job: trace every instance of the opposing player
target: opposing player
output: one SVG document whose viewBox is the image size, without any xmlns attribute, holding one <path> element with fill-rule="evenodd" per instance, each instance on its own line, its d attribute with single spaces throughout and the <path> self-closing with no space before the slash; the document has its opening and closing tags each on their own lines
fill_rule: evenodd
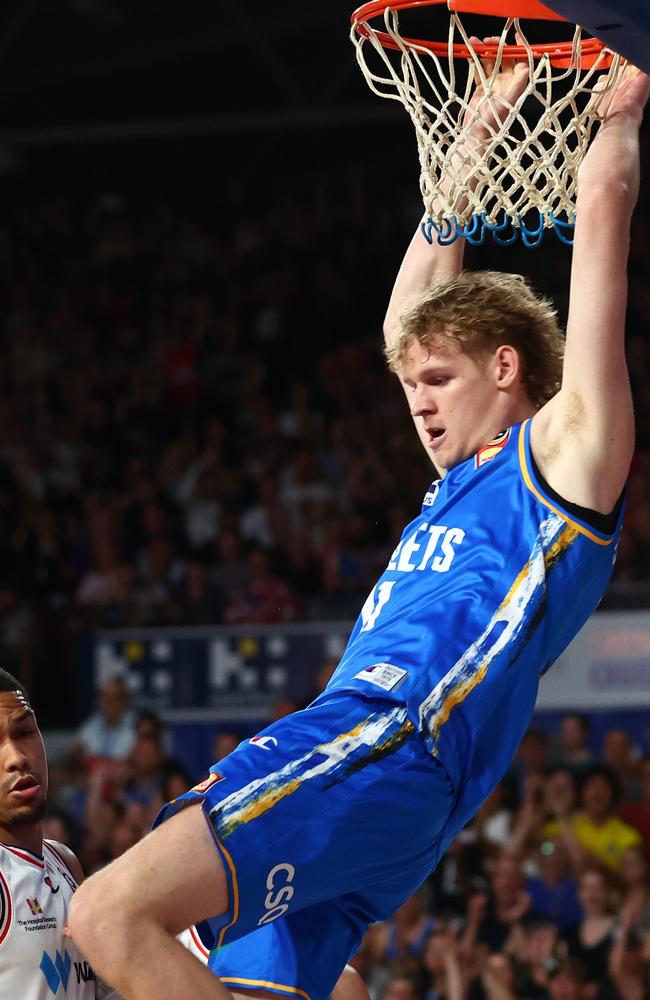
<svg viewBox="0 0 650 1000">
<path fill-rule="evenodd" d="M 539 679 L 595 609 L 610 575 L 621 527 L 623 486 L 632 453 L 634 426 L 623 342 L 629 226 L 639 184 L 638 130 L 650 86 L 647 76 L 631 71 L 611 101 L 608 114 L 581 167 L 566 346 L 563 364 L 555 318 L 517 277 L 462 274 L 462 244 L 432 250 L 416 236 L 399 274 L 385 322 L 388 356 L 404 387 L 418 432 L 439 473 L 363 609 L 340 664 L 325 692 L 308 709 L 283 719 L 224 759 L 202 785 L 165 809 L 158 829 L 79 889 L 71 910 L 71 931 L 84 953 L 131 1000 L 229 998 L 230 992 L 326 999 L 369 922 L 385 917 L 423 882 L 450 840 L 501 778 L 531 717 Z M 218 944 L 207 971 L 173 939 L 180 928 L 208 918 Z M 502 86 L 518 88 L 517 71 Z"/>
<path fill-rule="evenodd" d="M 95 996 L 119 1000 L 116 993 L 96 981 L 93 970 L 72 940 L 64 934 L 71 899 L 83 877 L 79 862 L 66 845 L 43 839 L 41 823 L 45 811 L 48 782 L 48 770 L 44 745 L 26 690 L 14 677 L 0 668 L 0 997 L 15 1000 L 47 1000 L 54 995 L 77 1000 L 95 1000 Z"/>
</svg>

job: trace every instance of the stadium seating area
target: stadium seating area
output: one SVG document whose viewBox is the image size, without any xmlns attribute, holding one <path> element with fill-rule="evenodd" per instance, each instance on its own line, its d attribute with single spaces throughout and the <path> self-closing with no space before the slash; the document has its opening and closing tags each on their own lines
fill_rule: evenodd
<svg viewBox="0 0 650 1000">
<path fill-rule="evenodd" d="M 252 176 L 199 177 L 190 191 L 133 185 L 120 194 L 81 188 L 77 196 L 21 189 L 8 204 L 0 235 L 3 370 L 0 406 L 0 647 L 4 662 L 31 681 L 43 674 L 42 637 L 70 667 L 72 636 L 96 626 L 269 622 L 356 616 L 362 599 L 426 488 L 432 472 L 413 432 L 396 382 L 383 372 L 380 324 L 396 269 L 420 206 L 397 169 L 387 167 L 380 178 L 355 163 L 276 180 L 272 200 L 251 206 Z M 631 480 L 627 524 L 609 601 L 621 605 L 646 604 L 650 512 L 650 394 L 647 385 L 649 292 L 642 262 L 650 247 L 647 194 L 634 226 L 629 322 L 631 363 L 639 417 L 639 450 Z M 503 250 L 470 257 L 470 265 L 522 270 L 565 308 L 567 268 L 557 268 L 557 245 L 551 237 L 541 251 Z"/>
</svg>

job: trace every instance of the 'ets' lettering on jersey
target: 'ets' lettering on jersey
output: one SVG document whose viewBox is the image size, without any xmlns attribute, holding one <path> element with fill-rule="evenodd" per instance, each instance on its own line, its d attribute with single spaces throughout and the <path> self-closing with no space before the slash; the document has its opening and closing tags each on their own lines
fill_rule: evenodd
<svg viewBox="0 0 650 1000">
<path fill-rule="evenodd" d="M 465 533 L 462 528 L 448 528 L 442 525 L 434 525 L 420 524 L 409 536 L 400 542 L 394 552 L 388 565 L 388 570 L 395 570 L 399 572 L 428 571 L 443 573 L 448 572 L 456 555 L 456 548 L 464 541 Z"/>
</svg>

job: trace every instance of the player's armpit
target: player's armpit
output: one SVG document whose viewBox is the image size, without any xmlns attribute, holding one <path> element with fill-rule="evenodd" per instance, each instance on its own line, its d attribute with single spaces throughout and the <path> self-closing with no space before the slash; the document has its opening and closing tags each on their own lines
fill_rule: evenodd
<svg viewBox="0 0 650 1000">
<path fill-rule="evenodd" d="M 619 407 L 608 423 L 598 417 L 592 418 L 583 397 L 568 391 L 559 393 L 534 416 L 531 425 L 531 448 L 539 471 L 548 485 L 567 502 L 604 514 L 610 514 L 618 502 L 628 474 L 634 446 L 634 425 L 631 399 L 628 385 L 627 394 L 624 388 L 619 388 Z"/>
</svg>

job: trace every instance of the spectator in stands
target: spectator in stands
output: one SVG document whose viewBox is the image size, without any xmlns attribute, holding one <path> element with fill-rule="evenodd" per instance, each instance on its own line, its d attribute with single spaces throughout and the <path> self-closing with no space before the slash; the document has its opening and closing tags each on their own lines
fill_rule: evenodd
<svg viewBox="0 0 650 1000">
<path fill-rule="evenodd" d="M 383 996 L 383 1000 L 424 1000 L 416 978 L 409 976 L 400 974 L 393 977 L 389 980 Z"/>
<path fill-rule="evenodd" d="M 537 776 L 535 780 L 529 782 L 524 799 L 515 817 L 508 846 L 509 853 L 515 856 L 529 861 L 533 870 L 537 869 L 539 860 L 538 850 L 542 842 L 562 836 L 566 840 L 565 829 L 569 829 L 568 844 L 574 855 L 574 860 L 579 861 L 579 853 L 570 829 L 574 817 L 576 800 L 576 786 L 573 772 L 564 766 L 555 766 L 543 777 Z"/>
<path fill-rule="evenodd" d="M 550 749 L 550 741 L 545 731 L 535 726 L 531 726 L 524 736 L 518 750 L 512 770 L 513 775 L 517 785 L 519 796 L 522 800 L 528 795 L 537 799 L 541 796 L 544 783 L 544 774 L 549 761 Z"/>
<path fill-rule="evenodd" d="M 531 911 L 531 900 L 525 888 L 523 875 L 518 862 L 513 858 L 505 855 L 497 860 L 490 881 L 490 891 L 489 895 L 477 894 L 470 899 L 467 908 L 467 923 L 463 940 L 463 948 L 466 953 L 471 952 L 476 943 L 485 943 L 491 951 L 501 951 L 513 926 Z"/>
<path fill-rule="evenodd" d="M 613 1000 L 647 1000 L 650 988 L 650 957 L 647 938 L 644 940 L 625 916 L 621 921 L 609 958 L 609 976 L 614 988 L 612 992 Z"/>
<path fill-rule="evenodd" d="M 647 849 L 650 853 L 650 755 L 645 754 L 639 761 L 639 779 L 640 797 L 638 802 L 627 802 L 622 805 L 619 811 L 620 818 L 639 831 Z"/>
<path fill-rule="evenodd" d="M 465 993 L 459 943 L 455 937 L 447 931 L 441 929 L 431 933 L 424 946 L 421 961 L 425 977 L 424 1000 L 463 1000 Z"/>
<path fill-rule="evenodd" d="M 516 995 L 531 998 L 546 998 L 548 993 L 549 974 L 556 952 L 558 941 L 558 928 L 555 922 L 547 917 L 531 914 L 514 927 L 507 944 L 508 953 L 516 959 L 518 968 Z"/>
<path fill-rule="evenodd" d="M 215 587 L 220 596 L 222 604 L 224 603 L 229 592 L 236 592 L 246 586 L 249 578 L 249 569 L 247 561 L 242 549 L 241 541 L 236 531 L 232 530 L 222 530 L 217 542 L 214 561 L 209 570 L 210 583 Z"/>
<path fill-rule="evenodd" d="M 435 928 L 436 922 L 426 909 L 426 889 L 421 889 L 402 904 L 395 913 L 392 919 L 381 922 L 371 929 L 371 939 L 375 961 L 391 970 L 398 970 L 415 974 L 419 966 L 419 961 L 425 949 L 427 940 Z"/>
<path fill-rule="evenodd" d="M 620 918 L 628 926 L 641 934 L 650 933 L 650 866 L 644 845 L 629 848 L 624 854 L 621 862 L 619 874 L 623 892 L 622 903 L 620 907 Z"/>
<path fill-rule="evenodd" d="M 278 623 L 292 621 L 302 616 L 302 604 L 291 591 L 286 582 L 275 575 L 268 555 L 263 549 L 257 548 L 251 551 L 248 558 L 248 579 L 244 586 L 230 591 L 224 613 L 224 620 L 229 624 L 248 623 Z"/>
<path fill-rule="evenodd" d="M 114 543 L 108 540 L 101 540 L 96 543 L 94 551 L 94 567 L 87 572 L 82 579 L 77 592 L 77 600 L 81 606 L 100 606 L 115 605 L 122 606 L 127 604 L 130 596 L 133 579 L 132 569 L 121 559 Z"/>
<path fill-rule="evenodd" d="M 578 896 L 576 879 L 571 874 L 570 857 L 567 848 L 560 838 L 543 841 L 539 848 L 539 875 L 528 878 L 525 887 L 530 898 L 533 910 L 553 921 L 561 932 L 580 921 L 582 912 Z"/>
<path fill-rule="evenodd" d="M 569 956 L 578 960 L 583 968 L 586 983 L 599 984 L 605 980 L 608 970 L 609 956 L 615 937 L 615 918 L 611 906 L 609 886 L 602 871 L 597 868 L 588 868 L 581 874 L 579 885 L 579 898 L 583 913 L 581 921 L 562 934 Z"/>
<path fill-rule="evenodd" d="M 224 728 L 218 731 L 214 738 L 212 751 L 210 755 L 210 761 L 218 762 L 236 749 L 242 739 L 240 733 Z M 206 764 L 206 767 L 210 764 Z"/>
<path fill-rule="evenodd" d="M 588 746 L 592 728 L 586 715 L 578 713 L 567 713 L 561 721 L 558 737 L 558 745 L 556 751 L 556 758 L 558 763 L 579 771 L 593 762 L 595 758 Z"/>
<path fill-rule="evenodd" d="M 257 485 L 255 501 L 244 509 L 241 519 L 241 535 L 245 541 L 258 545 L 268 550 L 276 549 L 287 541 L 289 535 L 287 511 L 279 499 L 277 481 L 270 475 L 264 477 Z"/>
<path fill-rule="evenodd" d="M 130 708 L 127 688 L 121 679 L 115 678 L 104 683 L 100 689 L 98 697 L 98 710 L 80 727 L 76 739 L 76 746 L 80 751 L 86 766 L 90 770 L 106 761 L 118 761 L 126 758 L 134 745 L 137 719 L 136 713 Z"/>
<path fill-rule="evenodd" d="M 513 958 L 508 952 L 495 952 L 486 957 L 481 973 L 480 980 L 483 996 L 488 1000 L 514 1000 L 519 995 L 516 991 L 517 985 L 517 969 Z"/>
<path fill-rule="evenodd" d="M 510 797 L 510 787 L 505 781 L 496 786 L 480 808 L 469 829 L 487 856 L 498 854 L 501 850 L 509 845 L 511 839 L 512 811 L 507 804 Z"/>
<path fill-rule="evenodd" d="M 580 795 L 581 809 L 571 822 L 571 832 L 582 850 L 585 863 L 595 860 L 613 871 L 618 871 L 623 855 L 627 849 L 641 842 L 640 834 L 635 829 L 619 819 L 616 813 L 621 797 L 620 786 L 613 772 L 605 766 L 591 768 L 583 777 Z"/>
<path fill-rule="evenodd" d="M 563 959 L 550 971 L 548 989 L 550 1000 L 586 1000 L 586 995 L 584 990 L 585 982 L 584 972 L 579 962 L 573 959 Z"/>
<path fill-rule="evenodd" d="M 158 802 L 163 779 L 163 772 L 164 754 L 159 740 L 149 736 L 137 737 L 128 757 L 128 776 L 121 795 L 121 800 L 127 807 L 131 802 L 136 803 L 142 807 L 148 820 L 153 821 L 153 809 Z"/>
<path fill-rule="evenodd" d="M 622 791 L 622 797 L 626 800 L 635 800 L 639 797 L 638 774 L 638 752 L 630 736 L 623 728 L 612 728 L 605 733 L 601 755 L 603 762 L 610 768 L 617 778 Z"/>
<path fill-rule="evenodd" d="M 179 613 L 179 624 L 190 625 L 207 625 L 219 623 L 222 619 L 223 610 L 221 594 L 216 586 L 211 582 L 208 568 L 203 561 L 196 558 L 186 562 L 184 579 L 177 592 L 176 601 Z"/>
</svg>

